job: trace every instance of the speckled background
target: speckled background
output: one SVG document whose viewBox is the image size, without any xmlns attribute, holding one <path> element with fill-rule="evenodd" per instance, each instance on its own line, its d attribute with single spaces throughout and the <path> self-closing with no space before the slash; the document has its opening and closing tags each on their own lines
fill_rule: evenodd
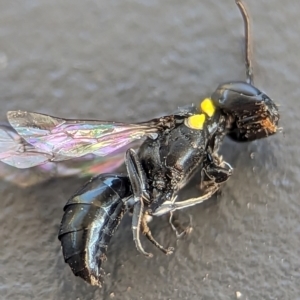
<svg viewBox="0 0 300 300">
<path fill-rule="evenodd" d="M 194 230 L 190 238 L 177 242 L 165 218 L 158 219 L 150 224 L 156 237 L 166 245 L 176 245 L 176 253 L 166 258 L 145 240 L 143 244 L 155 254 L 154 259 L 146 259 L 137 253 L 130 230 L 130 217 L 125 217 L 111 244 L 105 269 L 110 273 L 103 289 L 92 287 L 73 275 L 68 265 L 64 263 L 57 234 L 65 202 L 84 181 L 77 179 L 56 180 L 23 190 L 3 181 L 0 182 L 0 299 L 15 299 L 173 299 L 300 299 L 300 265 L 299 186 L 300 94 L 300 32 L 300 2 L 296 0 L 247 1 L 253 21 L 255 83 L 280 104 L 283 132 L 268 139 L 242 145 L 226 140 L 222 151 L 224 158 L 234 166 L 235 172 L 218 197 L 185 211 L 183 215 L 192 214 Z M 86 118 L 125 121 L 140 121 L 171 112 L 178 106 L 193 103 L 210 94 L 220 82 L 235 79 L 244 79 L 242 35 L 243 31 L 241 17 L 233 1 L 128 0 L 96 1 L 64 0 L 23 0 L 7 1 L 1 0 L 0 6 L 0 120 L 5 120 L 6 111 L 18 109 L 36 111 L 69 118 Z M 183 200 L 194 190 L 193 185 L 182 194 Z"/>
</svg>

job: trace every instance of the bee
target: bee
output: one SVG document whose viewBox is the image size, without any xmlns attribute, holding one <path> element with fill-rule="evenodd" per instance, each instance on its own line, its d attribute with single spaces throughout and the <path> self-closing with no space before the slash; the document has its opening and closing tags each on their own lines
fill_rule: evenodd
<svg viewBox="0 0 300 300">
<path fill-rule="evenodd" d="M 141 242 L 141 234 L 145 235 L 148 240 L 164 253 L 168 255 L 175 250 L 171 247 L 165 247 L 154 238 L 148 225 L 149 218 L 170 213 L 170 223 L 177 236 L 181 235 L 171 221 L 174 212 L 203 202 L 215 194 L 233 173 L 233 169 L 218 153 L 224 137 L 228 136 L 237 142 L 247 142 L 271 136 L 278 131 L 279 114 L 277 105 L 263 92 L 254 86 L 249 36 L 249 19 L 247 11 L 241 0 L 235 0 L 243 18 L 245 31 L 245 45 L 246 81 L 232 81 L 220 84 L 210 97 L 203 99 L 199 106 L 190 106 L 181 108 L 172 114 L 153 119 L 145 122 L 128 124 L 124 123 L 94 120 L 70 120 L 28 111 L 11 111 L 6 114 L 11 127 L 3 124 L 0 128 L 0 161 L 25 171 L 30 167 L 42 174 L 53 174 L 60 176 L 78 174 L 84 170 L 82 166 L 87 163 L 86 172 L 97 176 L 91 179 L 72 196 L 65 206 L 58 237 L 61 243 L 64 259 L 70 266 L 74 274 L 92 285 L 102 286 L 102 266 L 109 243 L 125 212 L 132 212 L 132 227 L 133 239 L 138 251 L 147 257 L 151 257 L 152 253 L 146 251 Z M 178 201 L 178 193 L 198 171 L 200 171 L 199 181 L 203 192 L 199 197 Z M 126 174 L 111 173 L 125 161 Z"/>
</svg>

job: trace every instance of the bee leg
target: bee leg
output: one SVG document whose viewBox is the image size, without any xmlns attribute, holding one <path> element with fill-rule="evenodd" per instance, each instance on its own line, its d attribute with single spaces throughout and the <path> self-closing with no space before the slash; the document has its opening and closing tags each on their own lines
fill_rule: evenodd
<svg viewBox="0 0 300 300">
<path fill-rule="evenodd" d="M 220 188 L 222 184 L 227 181 L 233 172 L 233 168 L 219 156 L 216 154 L 212 155 L 208 154 L 207 164 L 203 167 L 202 174 L 201 187 L 205 193 L 201 197 L 192 198 L 178 202 L 173 202 L 170 211 L 171 212 L 189 207 L 194 205 L 199 204 L 212 197 L 212 195 L 216 193 Z"/>
<path fill-rule="evenodd" d="M 149 202 L 149 197 L 148 193 L 146 189 L 146 177 L 144 171 L 134 150 L 132 149 L 127 149 L 125 163 L 127 171 L 131 184 L 133 193 L 134 201 L 132 217 L 132 227 L 133 237 L 137 250 L 144 255 L 148 257 L 153 257 L 152 253 L 146 252 L 143 247 L 140 240 L 141 224 L 143 219 L 144 213 L 144 202 Z"/>
<path fill-rule="evenodd" d="M 170 212 L 175 212 L 173 211 L 179 210 L 196 205 L 197 204 L 203 203 L 206 200 L 212 197 L 212 195 L 216 193 L 219 189 L 220 188 L 219 185 L 216 184 L 216 185 L 209 187 L 209 191 L 205 194 L 199 197 L 187 199 L 183 201 L 177 202 L 176 202 L 171 205 Z"/>
<path fill-rule="evenodd" d="M 169 201 L 165 201 L 158 209 L 151 214 L 154 216 L 158 216 L 162 215 L 166 213 L 171 213 L 177 210 L 179 210 L 199 204 L 212 197 L 220 188 L 222 183 L 228 180 L 228 179 L 232 174 L 233 170 L 231 166 L 223 160 L 221 156 L 216 153 L 211 154 L 208 151 L 201 175 L 201 180 L 200 186 L 203 191 L 203 195 L 199 197 L 193 198 L 188 199 L 183 201 L 177 202 L 177 195 Z"/>
<path fill-rule="evenodd" d="M 222 161 L 222 165 L 224 165 L 228 168 L 218 166 L 215 164 L 211 164 L 207 166 L 203 169 L 204 181 L 201 182 L 202 188 L 204 187 L 204 193 L 201 197 L 192 198 L 182 201 L 176 202 L 178 201 L 165 201 L 159 209 L 161 210 L 167 210 L 165 206 L 169 205 L 168 209 L 170 213 L 176 210 L 180 210 L 194 205 L 199 204 L 212 197 L 220 188 L 223 183 L 228 180 L 228 179 L 232 174 L 232 167 L 227 163 Z M 154 212 L 158 213 L 159 216 L 159 211 Z"/>
<path fill-rule="evenodd" d="M 229 178 L 233 173 L 233 169 L 227 162 L 223 161 L 222 157 L 215 153 L 212 156 L 209 152 L 207 155 L 207 159 L 202 171 L 202 179 L 200 185 L 200 186 L 203 190 L 203 187 L 206 193 L 208 191 L 210 187 L 214 187 L 214 185 L 219 185 L 227 181 Z"/>
<path fill-rule="evenodd" d="M 212 195 L 218 191 L 220 187 L 221 186 L 217 184 L 213 184 L 212 186 L 207 187 L 207 190 L 205 190 L 205 194 L 199 197 L 193 198 L 178 202 L 175 201 L 177 197 L 173 197 L 175 198 L 170 201 L 165 201 L 161 206 L 152 213 L 153 216 L 160 216 L 164 214 L 169 213 L 189 207 L 202 203 L 206 200 L 212 197 Z"/>
<path fill-rule="evenodd" d="M 127 171 L 132 187 L 135 202 L 137 202 L 141 200 L 147 203 L 148 202 L 150 197 L 147 190 L 146 175 L 141 164 L 137 155 L 133 149 L 128 149 L 126 152 L 126 156 L 125 163 Z"/>
<path fill-rule="evenodd" d="M 188 226 L 186 227 L 184 227 L 179 221 L 177 216 L 176 218 L 176 215 L 174 219 L 174 214 L 173 212 L 170 212 L 169 225 L 170 223 L 171 227 L 175 233 L 177 238 L 179 239 L 182 237 L 191 233 L 193 228 L 192 227 L 192 217 L 193 216 L 189 215 L 190 221 Z M 181 233 L 179 233 L 178 229 L 182 230 L 181 231 Z"/>
<path fill-rule="evenodd" d="M 164 248 L 161 244 L 156 241 L 152 235 L 151 231 L 147 223 L 147 214 L 144 214 L 143 219 L 142 217 L 142 222 L 141 226 L 143 234 L 147 237 L 150 242 L 152 243 L 159 249 L 164 253 L 167 255 L 169 255 L 173 253 L 174 249 L 173 247 Z"/>
<path fill-rule="evenodd" d="M 142 200 L 138 202 L 134 205 L 132 220 L 132 225 L 133 239 L 135 243 L 137 250 L 144 255 L 148 257 L 153 257 L 153 254 L 151 253 L 146 252 L 143 247 L 140 240 L 141 225 L 143 218 L 143 213 L 144 205 L 142 201 Z"/>
</svg>

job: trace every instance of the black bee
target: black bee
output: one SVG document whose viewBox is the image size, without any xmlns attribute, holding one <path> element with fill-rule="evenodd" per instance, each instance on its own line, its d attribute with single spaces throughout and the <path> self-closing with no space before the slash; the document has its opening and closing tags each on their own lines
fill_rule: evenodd
<svg viewBox="0 0 300 300">
<path fill-rule="evenodd" d="M 132 211 L 132 229 L 134 241 L 139 252 L 149 257 L 153 255 L 144 250 L 140 240 L 140 233 L 144 234 L 153 244 L 166 254 L 171 254 L 174 248 L 166 248 L 158 243 L 152 235 L 147 223 L 148 217 L 159 216 L 168 213 L 172 216 L 173 212 L 202 202 L 211 197 L 232 174 L 232 167 L 217 154 L 225 134 L 237 142 L 251 141 L 275 134 L 278 129 L 279 114 L 277 106 L 268 96 L 253 85 L 253 75 L 249 48 L 249 20 L 246 9 L 240 0 L 235 0 L 244 19 L 247 81 L 232 81 L 219 85 L 211 97 L 204 99 L 198 107 L 186 107 L 173 114 L 141 123 L 130 124 L 102 121 L 69 120 L 36 113 L 21 111 L 11 111 L 7 113 L 8 120 L 12 128 L 3 125 L 0 129 L 0 160 L 14 167 L 25 169 L 32 167 L 48 171 L 53 170 L 59 175 L 72 174 L 72 168 L 66 161 L 76 162 L 95 161 L 93 166 L 97 166 L 93 174 L 99 170 L 106 171 L 87 182 L 66 204 L 58 236 L 61 243 L 65 261 L 69 264 L 74 274 L 81 277 L 92 285 L 101 285 L 101 265 L 111 238 L 118 226 L 125 212 Z M 178 193 L 198 170 L 201 171 L 199 181 L 203 191 L 202 196 L 177 202 Z M 125 156 L 126 174 L 108 173 L 123 162 Z M 74 167 L 73 174 L 79 171 Z M 171 225 L 178 235 L 177 229 Z"/>
</svg>

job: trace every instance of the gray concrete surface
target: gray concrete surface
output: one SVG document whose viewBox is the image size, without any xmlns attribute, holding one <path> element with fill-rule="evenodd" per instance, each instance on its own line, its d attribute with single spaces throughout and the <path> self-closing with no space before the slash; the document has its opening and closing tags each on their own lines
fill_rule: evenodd
<svg viewBox="0 0 300 300">
<path fill-rule="evenodd" d="M 171 257 L 165 257 L 144 240 L 144 245 L 155 253 L 154 259 L 146 259 L 137 253 L 132 240 L 129 217 L 125 218 L 110 246 L 108 258 L 105 268 L 110 274 L 102 290 L 89 286 L 72 274 L 69 266 L 64 263 L 57 234 L 65 202 L 84 180 L 74 179 L 56 180 L 23 190 L 5 182 L 0 181 L 0 299 L 173 299 L 248 299 L 300 299 L 300 242 L 299 207 L 300 85 L 300 37 L 299 0 L 252 1 L 248 0 L 248 5 L 253 20 L 255 83 L 280 104 L 282 133 L 268 139 L 241 145 L 226 140 L 221 153 L 235 168 L 234 176 L 224 187 L 220 196 L 185 212 L 193 217 L 194 230 L 190 238 L 177 242 L 164 217 L 150 224 L 156 237 L 166 245 L 176 245 L 176 252 Z M 235 79 L 245 79 L 242 46 L 242 21 L 233 0 L 174 1 L 136 0 L 90 1 L 26 0 L 2 1 L 0 6 L 0 119 L 5 120 L 6 110 L 32 110 L 64 117 L 91 118 L 124 121 L 140 121 L 171 112 L 180 105 L 195 103 L 212 92 L 220 82 Z M 189 189 L 182 194 L 182 199 L 192 193 Z"/>
</svg>

